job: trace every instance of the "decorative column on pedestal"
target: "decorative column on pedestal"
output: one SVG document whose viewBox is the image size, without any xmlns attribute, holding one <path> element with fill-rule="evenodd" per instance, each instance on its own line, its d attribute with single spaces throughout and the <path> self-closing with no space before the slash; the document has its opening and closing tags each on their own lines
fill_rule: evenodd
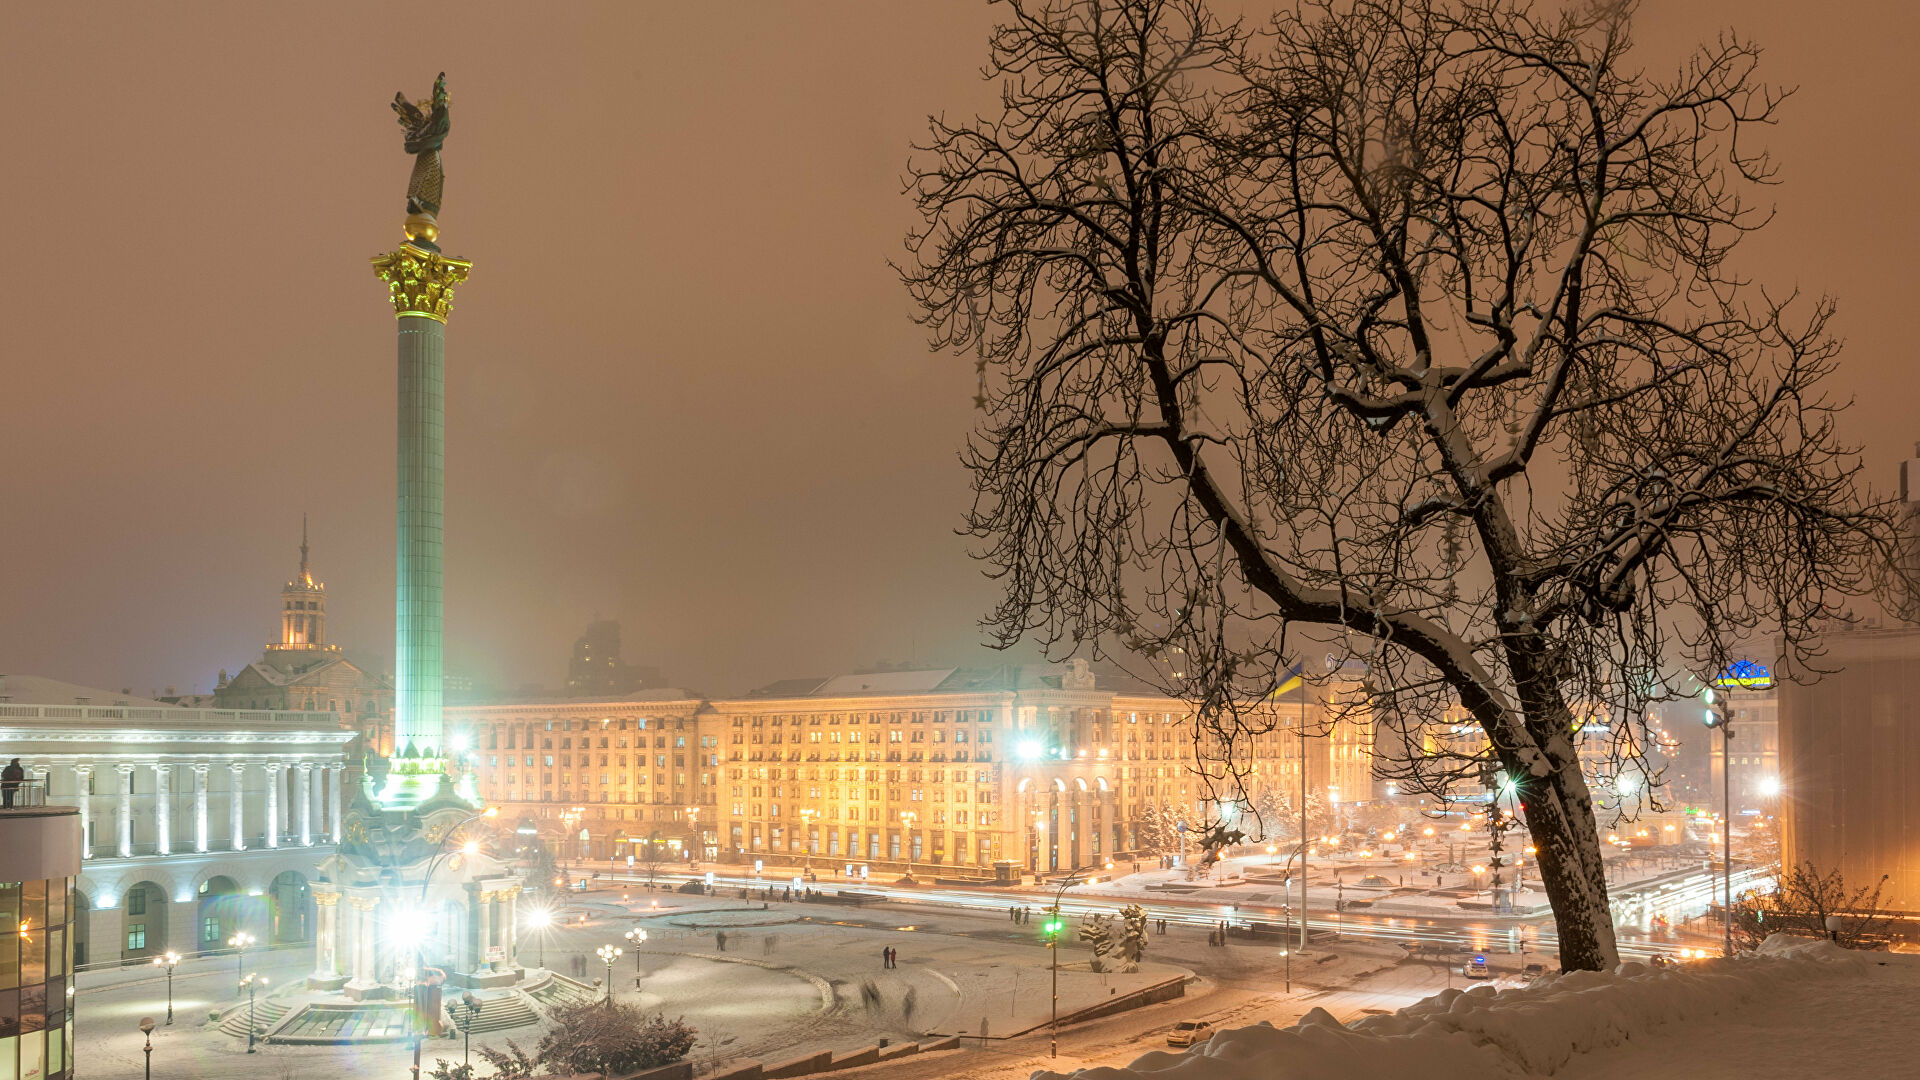
<svg viewBox="0 0 1920 1080">
<path fill-rule="evenodd" d="M 205 763 L 194 763 L 192 767 L 194 778 L 194 825 L 195 829 L 194 852 L 206 853 L 209 849 L 208 794 L 208 779 L 209 765 Z"/>
<path fill-rule="evenodd" d="M 316 966 L 313 978 L 330 981 L 338 977 L 336 951 L 339 939 L 339 903 L 341 896 L 336 892 L 316 890 L 313 894 L 316 907 L 318 925 L 316 932 Z"/>
<path fill-rule="evenodd" d="M 387 285 L 398 323 L 398 443 L 397 464 L 395 746 L 387 783 L 378 800 L 388 808 L 410 808 L 438 793 L 448 770 L 442 728 L 442 595 L 445 329 L 455 287 L 467 278 L 472 262 L 440 254 L 438 219 L 444 179 L 439 152 L 450 126 L 444 72 L 435 83 L 431 99 L 415 104 L 398 95 L 393 105 L 406 131 L 405 149 L 416 157 L 408 189 L 405 244 L 372 260 L 374 271 Z"/>
<path fill-rule="evenodd" d="M 132 806 L 132 775 L 136 766 L 131 764 L 123 763 L 116 766 L 119 791 L 117 853 L 121 858 L 131 857 L 133 849 Z"/>
<path fill-rule="evenodd" d="M 231 851 L 242 851 L 246 849 L 244 826 L 244 771 L 246 767 L 243 763 L 236 762 L 229 765 L 230 775 L 230 789 L 229 806 Z"/>
<path fill-rule="evenodd" d="M 92 780 L 93 766 L 89 764 L 76 764 L 74 768 L 76 776 L 77 798 L 76 800 L 81 824 L 82 848 L 82 859 L 93 858 L 93 825 L 91 811 Z"/>
<path fill-rule="evenodd" d="M 171 855 L 171 764 L 156 764 L 152 766 L 155 776 L 155 811 L 154 816 L 156 853 L 160 855 Z"/>
</svg>

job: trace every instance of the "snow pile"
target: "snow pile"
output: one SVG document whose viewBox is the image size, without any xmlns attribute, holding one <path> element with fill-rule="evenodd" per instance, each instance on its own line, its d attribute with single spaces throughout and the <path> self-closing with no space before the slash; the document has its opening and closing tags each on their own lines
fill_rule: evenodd
<svg viewBox="0 0 1920 1080">
<path fill-rule="evenodd" d="M 1797 991 L 1809 983 L 1866 979 L 1886 955 L 1849 952 L 1830 943 L 1778 936 L 1769 940 L 1757 953 L 1663 969 L 1627 962 L 1609 973 L 1579 972 L 1538 979 L 1525 988 L 1499 991 L 1487 986 L 1443 992 L 1390 1015 L 1370 1016 L 1344 1026 L 1317 1008 L 1291 1028 L 1277 1029 L 1268 1024 L 1223 1031 L 1190 1052 L 1151 1052 L 1124 1068 L 1091 1068 L 1070 1074 L 1078 1080 L 1343 1080 L 1403 1075 L 1429 1080 L 1490 1080 L 1550 1075 L 1580 1054 L 1646 1039 L 1666 1027 L 1689 1024 L 1694 1032 L 1704 1020 Z M 1059 1080 L 1062 1074 L 1042 1071 L 1033 1080 Z"/>
</svg>

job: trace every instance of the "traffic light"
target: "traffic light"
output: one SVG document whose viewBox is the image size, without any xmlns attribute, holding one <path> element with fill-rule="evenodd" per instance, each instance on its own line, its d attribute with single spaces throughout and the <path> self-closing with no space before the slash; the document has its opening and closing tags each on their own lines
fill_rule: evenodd
<svg viewBox="0 0 1920 1080">
<path fill-rule="evenodd" d="M 1043 936 L 1050 939 L 1057 938 L 1063 927 L 1063 921 L 1057 917 L 1050 917 L 1042 923 Z"/>
</svg>

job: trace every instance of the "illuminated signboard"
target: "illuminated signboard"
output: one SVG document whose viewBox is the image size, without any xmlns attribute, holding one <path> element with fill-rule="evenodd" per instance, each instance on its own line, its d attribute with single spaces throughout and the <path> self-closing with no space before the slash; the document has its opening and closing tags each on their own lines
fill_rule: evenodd
<svg viewBox="0 0 1920 1080">
<path fill-rule="evenodd" d="M 1758 690 L 1771 688 L 1773 684 L 1771 673 L 1766 666 L 1750 660 L 1735 661 L 1722 675 L 1713 679 L 1713 685 L 1717 688 Z"/>
</svg>

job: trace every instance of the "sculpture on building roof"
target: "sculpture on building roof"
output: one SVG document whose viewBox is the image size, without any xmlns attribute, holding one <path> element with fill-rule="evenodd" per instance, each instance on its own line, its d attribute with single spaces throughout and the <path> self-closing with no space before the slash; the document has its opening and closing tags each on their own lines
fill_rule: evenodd
<svg viewBox="0 0 1920 1080">
<path fill-rule="evenodd" d="M 416 156 L 408 186 L 408 234 L 411 239 L 426 241 L 429 247 L 437 236 L 437 215 L 441 206 L 444 179 L 440 151 L 450 127 L 445 75 L 443 71 L 436 80 L 430 98 L 417 103 L 408 101 L 403 93 L 397 93 L 391 104 L 405 133 L 405 151 Z"/>
</svg>

